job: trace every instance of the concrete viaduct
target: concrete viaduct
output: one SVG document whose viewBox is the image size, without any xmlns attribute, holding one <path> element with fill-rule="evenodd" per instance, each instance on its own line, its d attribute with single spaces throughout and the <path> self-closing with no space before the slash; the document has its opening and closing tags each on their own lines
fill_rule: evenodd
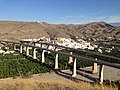
<svg viewBox="0 0 120 90">
<path fill-rule="evenodd" d="M 55 64 L 54 69 L 59 69 L 58 65 L 59 61 L 58 63 L 59 59 L 58 61 L 59 54 L 61 54 L 65 55 L 69 57 L 69 62 L 67 63 L 71 63 L 72 61 L 73 66 L 72 77 L 75 77 L 76 75 L 76 60 L 79 58 L 84 60 L 93 62 L 94 63 L 93 65 L 92 72 L 95 73 L 99 72 L 99 82 L 102 83 L 103 81 L 103 75 L 104 65 L 111 67 L 113 67 L 119 69 L 120 69 L 120 63 L 120 58 L 112 56 L 104 55 L 105 54 L 96 53 L 88 51 L 83 50 L 79 50 L 67 47 L 54 44 L 46 43 L 39 42 L 25 43 L 18 42 L 6 41 L 0 41 L 0 43 L 5 43 L 9 45 L 10 44 L 12 44 L 14 46 L 14 50 L 17 50 L 22 54 L 25 49 L 26 55 L 27 56 L 29 56 L 29 51 L 31 47 L 32 49 L 33 54 L 32 57 L 33 59 L 37 59 L 36 54 L 36 49 L 40 49 L 38 50 L 42 51 L 42 55 L 41 62 L 44 63 L 45 63 L 45 52 L 51 52 L 55 53 Z M 107 60 L 101 60 L 98 58 L 89 58 L 78 55 L 74 55 L 74 53 L 86 53 L 101 57 L 107 58 Z M 70 52 L 68 53 L 60 52 L 58 49 L 64 49 L 68 51 Z M 54 47 L 54 51 L 53 49 L 49 49 L 49 45 L 50 46 Z M 111 63 L 111 61 L 115 61 L 119 62 L 119 63 Z M 36 46 L 36 44 L 40 44 L 40 47 Z M 97 67 L 98 66 L 99 63 L 99 71 Z M 16 48 L 16 46 L 19 46 L 19 48 Z M 45 47 L 42 46 L 47 46 Z"/>
</svg>

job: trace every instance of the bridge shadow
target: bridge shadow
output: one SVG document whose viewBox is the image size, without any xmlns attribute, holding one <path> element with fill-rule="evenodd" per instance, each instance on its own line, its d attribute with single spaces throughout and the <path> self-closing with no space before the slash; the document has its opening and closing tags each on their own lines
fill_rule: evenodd
<svg viewBox="0 0 120 90">
<path fill-rule="evenodd" d="M 84 72 L 90 74 L 92 74 L 92 71 L 83 69 L 78 69 L 79 71 Z"/>
<path fill-rule="evenodd" d="M 93 77 L 94 73 L 93 75 L 92 72 L 88 70 L 83 70 L 79 69 L 81 70 L 77 70 L 77 74 L 88 79 L 89 80 L 93 82 L 97 82 L 98 81 L 98 77 L 97 79 L 94 75 Z"/>
<path fill-rule="evenodd" d="M 89 82 L 84 80 L 83 80 L 79 78 L 73 77 L 72 78 L 71 74 L 65 72 L 59 71 L 55 71 L 56 74 L 70 80 L 77 82 L 84 81 L 85 82 Z"/>
<path fill-rule="evenodd" d="M 98 79 L 89 75 L 90 74 L 92 74 L 92 72 L 88 70 L 77 69 L 77 76 L 76 77 L 72 77 L 72 74 L 68 72 L 66 72 L 63 70 L 64 71 L 57 69 L 59 70 L 55 70 L 53 67 L 46 63 L 42 63 L 38 60 L 37 59 L 33 59 L 33 57 L 29 56 L 25 56 L 27 55 L 23 53 L 22 55 L 29 60 L 33 62 L 42 64 L 48 68 L 50 68 L 52 70 L 58 75 L 70 80 L 77 82 L 81 82 L 82 81 L 86 82 L 93 83 L 98 81 Z M 79 75 L 83 77 L 82 78 L 79 77 Z M 84 76 L 84 78 L 88 78 L 87 79 L 83 79 Z M 72 72 L 72 71 L 71 70 L 71 72 Z"/>
<path fill-rule="evenodd" d="M 84 71 L 79 69 L 78 71 L 77 69 L 77 76 L 76 77 L 72 77 L 72 73 L 71 75 L 70 73 L 59 70 L 56 70 L 55 73 L 63 77 L 76 82 L 81 82 L 81 81 L 85 82 L 89 83 L 87 82 L 92 83 L 98 82 L 98 78 L 92 77 L 93 76 L 89 75 L 90 73 L 93 74 L 89 71 L 84 72 Z M 88 73 L 89 73 L 89 74 L 88 75 Z M 85 80 L 85 78 L 86 78 L 86 79 Z"/>
</svg>

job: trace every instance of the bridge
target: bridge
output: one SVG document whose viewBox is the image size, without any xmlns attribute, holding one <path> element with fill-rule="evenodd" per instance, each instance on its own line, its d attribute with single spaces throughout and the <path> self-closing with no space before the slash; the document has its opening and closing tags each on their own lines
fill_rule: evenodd
<svg viewBox="0 0 120 90">
<path fill-rule="evenodd" d="M 99 53 L 88 51 L 76 49 L 63 46 L 55 44 L 46 43 L 40 42 L 20 42 L 4 41 L 0 41 L 0 43 L 2 43 L 8 45 L 8 46 L 11 45 L 13 46 L 15 51 L 17 51 L 22 54 L 23 54 L 24 51 L 26 55 L 26 56 L 31 57 L 34 59 L 38 59 L 36 55 L 36 51 L 37 49 L 41 51 L 42 53 L 41 62 L 44 63 L 45 63 L 45 52 L 50 52 L 54 53 L 55 56 L 54 69 L 59 69 L 58 62 L 59 64 L 58 56 L 59 58 L 59 54 L 61 54 L 69 57 L 69 62 L 67 63 L 72 63 L 73 67 L 72 73 L 72 77 L 75 77 L 77 75 L 76 72 L 76 61 L 77 59 L 81 59 L 86 61 L 90 61 L 94 63 L 93 64 L 92 72 L 95 73 L 99 72 L 99 80 L 100 83 L 103 83 L 103 73 L 104 67 L 105 65 L 110 67 L 114 67 L 115 68 L 120 69 L 120 58 L 112 56 L 110 56 Z M 94 55 L 94 59 L 92 56 L 91 58 L 89 57 L 82 56 L 82 54 L 86 54 L 85 53 L 87 54 Z M 33 54 L 34 55 L 30 56 L 30 50 L 29 52 L 30 48 L 32 50 Z M 63 49 L 67 51 L 68 51 L 68 53 L 59 51 Z M 98 70 L 98 63 L 99 65 L 99 71 Z M 39 46 L 36 46 L 36 44 L 39 44 Z M 50 48 L 51 47 L 53 48 Z"/>
</svg>

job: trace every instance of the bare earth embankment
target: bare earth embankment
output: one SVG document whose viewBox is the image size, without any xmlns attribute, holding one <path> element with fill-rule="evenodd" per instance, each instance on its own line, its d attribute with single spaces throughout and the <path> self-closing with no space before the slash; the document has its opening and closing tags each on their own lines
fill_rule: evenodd
<svg viewBox="0 0 120 90">
<path fill-rule="evenodd" d="M 77 83 L 72 81 L 68 81 L 63 79 L 59 80 L 61 79 L 57 80 L 38 80 L 34 79 L 30 78 L 32 79 L 14 79 L 10 80 L 4 79 L 6 80 L 0 80 L 0 90 L 87 90 L 85 89 L 90 90 L 117 90 L 117 87 L 109 86 L 94 84 L 93 84 L 82 82 Z"/>
<path fill-rule="evenodd" d="M 94 74 L 86 73 L 85 75 L 84 71 L 81 71 L 77 70 L 77 73 L 78 71 L 80 72 L 84 75 L 81 76 L 79 73 L 77 74 L 76 78 L 72 78 L 71 76 L 72 72 L 68 70 L 62 70 L 64 71 L 60 72 L 57 74 L 53 72 L 49 74 L 50 73 L 46 74 L 35 74 L 31 76 L 31 78 L 24 79 L 19 77 L 15 79 L 11 78 L 3 79 L 0 80 L 0 89 L 3 90 L 3 89 L 8 90 L 87 90 L 85 89 L 90 90 L 117 90 L 117 86 L 115 85 L 104 85 L 96 84 L 94 83 L 90 84 L 91 80 L 90 80 L 89 76 L 94 77 L 92 78 L 97 78 L 98 76 L 98 74 Z M 118 69 L 118 71 L 116 74 L 114 70 L 114 68 L 105 67 L 105 72 L 104 77 L 105 79 L 109 79 L 111 77 L 113 80 L 114 78 L 113 76 L 109 76 L 113 74 L 109 74 L 111 73 L 114 73 L 114 75 L 115 75 L 119 78 L 120 71 Z M 89 68 L 85 68 L 84 70 L 89 70 L 90 72 L 91 68 L 92 67 L 87 67 Z M 88 77 L 86 77 L 87 75 Z M 112 69 L 112 72 L 111 71 Z"/>
</svg>

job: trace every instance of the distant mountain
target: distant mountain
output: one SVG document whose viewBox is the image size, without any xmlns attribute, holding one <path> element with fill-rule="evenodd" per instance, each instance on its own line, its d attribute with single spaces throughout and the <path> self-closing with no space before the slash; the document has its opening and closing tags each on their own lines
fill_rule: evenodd
<svg viewBox="0 0 120 90">
<path fill-rule="evenodd" d="M 56 37 L 73 38 L 77 37 L 82 38 L 88 40 L 93 39 L 97 40 L 102 39 L 107 39 L 109 37 L 113 39 L 120 38 L 120 27 L 117 27 L 109 24 L 105 22 L 94 22 L 83 25 L 79 25 L 69 24 L 70 25 L 62 24 L 51 24 L 44 22 L 25 22 L 9 21 L 0 21 L 0 39 L 10 39 L 15 40 L 26 39 L 33 38 L 48 37 L 52 37 L 50 38 Z"/>
<path fill-rule="evenodd" d="M 116 22 L 118 23 L 110 23 L 110 25 L 116 26 L 120 26 L 120 22 Z"/>
<path fill-rule="evenodd" d="M 109 24 L 105 22 L 94 22 L 84 25 L 81 29 L 80 27 L 79 33 L 80 33 L 85 36 L 83 37 L 88 39 L 92 38 L 93 40 L 93 38 L 98 40 L 99 39 L 103 39 L 112 38 L 110 39 L 120 38 L 120 27 L 116 27 Z"/>
</svg>

